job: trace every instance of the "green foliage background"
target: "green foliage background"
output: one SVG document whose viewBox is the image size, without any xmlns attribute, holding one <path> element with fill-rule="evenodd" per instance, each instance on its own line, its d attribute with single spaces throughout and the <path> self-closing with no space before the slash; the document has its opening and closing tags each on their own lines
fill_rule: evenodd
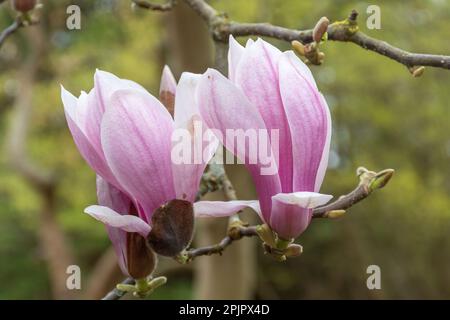
<svg viewBox="0 0 450 320">
<path fill-rule="evenodd" d="M 300 258 L 280 264 L 261 254 L 259 258 L 257 298 L 450 298 L 450 184 L 449 180 L 450 136 L 450 72 L 429 67 L 421 78 L 414 79 L 404 66 L 349 43 L 329 42 L 322 46 L 327 58 L 322 66 L 312 68 L 320 89 L 325 95 L 332 111 L 333 126 L 332 155 L 322 192 L 337 195 L 344 194 L 356 186 L 355 170 L 360 164 L 374 170 L 392 167 L 397 171 L 389 185 L 349 211 L 347 216 L 337 221 L 315 221 L 299 240 L 306 250 Z M 161 22 L 162 14 L 143 11 L 132 12 L 128 1 L 104 1 L 72 1 L 80 5 L 83 14 L 81 31 L 68 31 L 65 27 L 67 1 L 44 1 L 45 22 L 49 41 L 48 55 L 34 88 L 34 112 L 28 148 L 31 157 L 43 166 L 56 169 L 60 183 L 57 193 L 58 218 L 74 247 L 78 264 L 88 273 L 96 259 L 110 244 L 103 227 L 81 212 L 86 206 L 95 202 L 95 176 L 78 153 L 67 128 L 59 95 L 59 83 L 74 93 L 92 88 L 95 67 L 138 82 L 156 95 L 162 67 L 160 53 L 165 24 Z M 354 8 L 360 12 L 360 29 L 369 34 L 411 51 L 450 54 L 450 1 L 345 1 L 251 0 L 217 1 L 211 3 L 237 21 L 264 22 L 300 29 L 310 28 L 324 14 L 331 20 L 341 20 Z M 50 294 L 44 254 L 38 246 L 37 233 L 40 200 L 30 187 L 10 168 L 3 150 L 0 160 L 0 299 L 31 298 L 49 298 Z M 27 53 L 27 45 L 19 30 L 0 50 L 0 147 L 4 148 L 14 96 L 20 93 L 21 85 L 16 76 L 17 71 Z M 170 288 L 162 289 L 156 298 L 192 298 L 191 280 L 188 276 L 172 281 Z M 380 265 L 382 273 L 382 291 L 369 291 L 366 286 L 366 267 L 371 264 Z M 369 4 L 378 4 L 381 8 L 381 30 L 367 30 L 365 26 L 366 9 Z M 0 27 L 4 28 L 11 22 L 13 14 L 5 4 L 0 9 Z M 289 50 L 289 43 L 269 40 L 281 49 Z"/>
</svg>

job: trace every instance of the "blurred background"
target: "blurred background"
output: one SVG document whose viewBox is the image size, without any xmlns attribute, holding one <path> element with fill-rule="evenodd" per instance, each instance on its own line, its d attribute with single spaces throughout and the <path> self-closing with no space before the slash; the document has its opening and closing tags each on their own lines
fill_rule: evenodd
<svg viewBox="0 0 450 320">
<path fill-rule="evenodd" d="M 404 66 L 349 43 L 327 42 L 322 48 L 326 55 L 325 64 L 311 69 L 330 106 L 333 122 L 332 152 L 322 192 L 338 196 L 352 190 L 357 184 L 355 170 L 361 164 L 374 171 L 394 167 L 396 173 L 389 185 L 354 207 L 341 220 L 316 220 L 298 240 L 305 248 L 302 256 L 280 264 L 264 254 L 260 244 L 250 239 L 243 239 L 221 257 L 201 257 L 188 266 L 180 266 L 170 260 L 161 260 L 158 273 L 169 276 L 168 284 L 155 292 L 151 299 L 234 298 L 285 299 L 337 299 L 450 298 L 450 104 L 450 71 L 428 68 L 422 77 L 414 79 Z M 39 12 L 41 23 L 30 28 L 22 29 L 9 38 L 0 50 L 0 253 L 0 299 L 100 298 L 122 278 L 103 226 L 82 212 L 85 207 L 96 202 L 94 173 L 79 155 L 66 124 L 60 97 L 60 83 L 76 95 L 82 90 L 91 90 L 95 68 L 112 72 L 120 77 L 135 80 L 156 96 L 162 67 L 169 64 L 177 78 L 183 70 L 201 72 L 213 65 L 214 46 L 202 21 L 180 1 L 176 9 L 167 14 L 131 8 L 129 0 L 72 1 L 48 0 Z M 310 29 L 321 16 L 327 16 L 331 21 L 344 19 L 353 8 L 359 11 L 360 30 L 404 49 L 423 53 L 450 54 L 450 1 L 441 0 L 415 1 L 350 1 L 246 0 L 216 1 L 209 2 L 219 10 L 227 12 L 232 19 L 243 22 L 267 22 L 291 28 Z M 230 165 L 227 169 L 241 199 L 254 199 L 253 185 L 242 167 Z M 225 235 L 225 224 L 219 229 L 208 221 L 200 221 L 194 245 L 213 243 Z M 79 265 L 82 273 L 82 290 L 68 291 L 65 286 L 67 265 Z M 381 7 L 381 30 L 366 30 L 366 7 L 375 3 Z M 69 4 L 77 4 L 81 9 L 81 30 L 68 30 L 66 9 Z M 366 268 L 373 263 L 381 268 L 381 290 L 368 290 Z M 8 2 L 0 6 L 0 28 L 4 29 L 12 22 L 15 15 Z M 288 43 L 266 39 L 284 51 L 291 48 Z"/>
</svg>

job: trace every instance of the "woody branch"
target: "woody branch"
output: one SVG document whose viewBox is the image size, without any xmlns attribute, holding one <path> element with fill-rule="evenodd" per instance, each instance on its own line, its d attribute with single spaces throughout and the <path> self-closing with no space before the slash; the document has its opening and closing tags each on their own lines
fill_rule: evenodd
<svg viewBox="0 0 450 320">
<path fill-rule="evenodd" d="M 356 188 L 347 194 L 340 197 L 335 201 L 323 206 L 314 209 L 312 218 L 337 218 L 343 215 L 347 209 L 369 196 L 373 191 L 383 188 L 390 180 L 394 172 L 392 169 L 387 169 L 377 172 L 371 171 L 360 166 L 357 170 L 357 175 L 359 178 L 359 183 Z M 227 234 L 219 243 L 203 247 L 189 249 L 183 254 L 186 258 L 185 262 L 189 262 L 200 256 L 207 256 L 215 254 L 220 254 L 229 246 L 234 242 L 246 237 L 258 236 L 258 226 L 247 226 L 242 222 L 236 224 L 230 223 Z M 232 184 L 226 176 L 225 171 L 221 171 L 220 167 L 214 169 L 215 174 L 210 171 L 211 169 L 205 173 L 205 177 L 202 182 L 203 188 L 202 194 L 206 194 L 210 190 L 215 192 L 219 188 L 233 197 L 234 191 Z M 103 299 L 108 300 L 117 300 L 124 296 L 126 293 L 118 289 L 114 289 L 107 294 Z M 134 283 L 133 279 L 127 278 L 121 283 L 130 284 Z M 207 181 L 209 177 L 212 181 Z"/>
<path fill-rule="evenodd" d="M 353 43 L 367 50 L 374 52 L 401 63 L 409 69 L 420 66 L 426 66 L 446 69 L 450 69 L 450 56 L 409 52 L 388 43 L 382 40 L 371 37 L 359 30 L 357 22 L 358 14 L 354 9 L 347 19 L 341 21 L 337 21 L 329 25 L 327 30 L 328 40 Z M 226 14 L 217 11 L 213 7 L 203 0 L 184 0 L 207 24 L 213 37 L 216 41 L 227 42 L 229 35 L 238 36 L 265 36 L 290 42 L 295 41 L 299 41 L 304 44 L 313 43 L 313 29 L 303 30 L 299 30 L 287 28 L 266 23 L 243 23 L 230 20 Z M 147 6 L 146 9 L 152 9 L 152 6 Z M 173 7 L 174 3 L 170 2 L 170 7 Z"/>
</svg>

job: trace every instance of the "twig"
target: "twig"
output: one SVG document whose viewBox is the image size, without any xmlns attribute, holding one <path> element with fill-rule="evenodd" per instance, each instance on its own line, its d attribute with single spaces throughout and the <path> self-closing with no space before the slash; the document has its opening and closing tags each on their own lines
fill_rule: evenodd
<svg viewBox="0 0 450 320">
<path fill-rule="evenodd" d="M 170 0 L 163 4 L 158 4 L 152 3 L 148 1 L 142 0 L 132 0 L 132 3 L 141 8 L 150 10 L 159 11 L 169 11 L 173 9 L 173 8 L 176 4 L 176 0 Z"/>
<path fill-rule="evenodd" d="M 0 37 L 0 48 L 8 37 L 18 30 L 20 28 L 24 26 L 23 22 L 21 18 L 16 18 L 13 23 L 1 32 Z"/>
<path fill-rule="evenodd" d="M 0 33 L 0 49 L 8 37 L 14 33 L 19 29 L 23 27 L 34 25 L 39 23 L 39 21 L 37 20 L 32 20 L 26 16 L 24 15 L 20 15 L 15 18 L 14 22 Z"/>
<path fill-rule="evenodd" d="M 224 180 L 228 180 L 223 165 L 217 165 L 219 164 L 210 163 L 207 168 L 203 174 L 201 180 L 199 190 L 196 197 L 196 202 L 202 197 L 208 193 L 216 191 L 222 189 L 224 184 Z"/>
<path fill-rule="evenodd" d="M 384 41 L 377 39 L 371 37 L 358 30 L 356 19 L 357 15 L 357 11 L 353 11 L 347 19 L 330 24 L 327 31 L 329 40 L 345 42 L 351 42 L 363 48 L 377 53 L 399 62 L 409 68 L 416 66 L 427 66 L 446 69 L 450 69 L 450 56 L 416 53 L 409 52 L 396 47 Z M 229 35 L 240 36 L 266 36 L 290 42 L 296 40 L 305 44 L 313 41 L 312 36 L 312 29 L 308 30 L 296 30 L 273 25 L 268 23 L 241 23 L 228 20 L 227 16 L 217 11 L 203 0 L 184 0 L 208 25 L 215 40 L 224 42 L 228 41 Z"/>
<path fill-rule="evenodd" d="M 112 290 L 103 297 L 102 300 L 118 300 L 122 298 L 127 292 L 115 288 Z M 126 278 L 125 280 L 121 282 L 121 284 L 134 285 L 135 283 L 134 279 L 130 278 Z"/>
<path fill-rule="evenodd" d="M 217 254 L 221 255 L 224 250 L 235 241 L 243 238 L 244 237 L 248 237 L 257 236 L 256 226 L 245 227 L 241 226 L 239 227 L 229 229 L 228 235 L 221 240 L 218 244 L 194 249 L 191 249 L 186 252 L 186 256 L 189 262 L 199 256 Z"/>
<path fill-rule="evenodd" d="M 360 180 L 359 185 L 351 192 L 346 195 L 339 197 L 339 199 L 327 205 L 313 209 L 313 218 L 335 218 L 340 215 L 335 214 L 351 207 L 371 194 L 374 190 L 382 188 L 389 182 L 394 172 L 394 169 L 387 169 L 377 172 L 370 171 L 363 167 L 357 168 L 357 174 Z M 215 254 L 221 255 L 223 251 L 235 241 L 239 240 L 245 237 L 249 237 L 258 236 L 257 230 L 257 226 L 246 226 L 238 219 L 235 223 L 230 224 L 227 234 L 218 244 L 211 245 L 203 247 L 190 249 L 183 254 L 186 263 L 196 258 L 202 256 L 209 256 Z M 102 300 L 116 300 L 121 298 L 126 293 L 115 288 L 105 296 Z M 132 279 L 128 278 L 121 283 L 131 284 L 134 283 Z M 229 191 L 229 196 L 233 197 L 234 189 L 230 183 L 231 188 Z M 229 183 L 225 182 L 225 186 Z M 229 179 L 225 178 L 226 182 Z"/>
<path fill-rule="evenodd" d="M 377 172 L 370 171 L 362 167 L 357 169 L 357 174 L 360 179 L 359 185 L 351 192 L 346 195 L 339 197 L 336 201 L 324 206 L 313 209 L 313 218 L 334 218 L 343 214 L 343 211 L 351 207 L 367 197 L 375 190 L 384 187 L 389 181 L 394 173 L 394 169 L 386 169 L 376 173 Z"/>
</svg>

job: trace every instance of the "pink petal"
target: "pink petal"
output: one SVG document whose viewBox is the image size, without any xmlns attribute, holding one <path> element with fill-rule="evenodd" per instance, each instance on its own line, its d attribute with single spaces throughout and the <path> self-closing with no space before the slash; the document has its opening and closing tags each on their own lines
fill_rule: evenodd
<svg viewBox="0 0 450 320">
<path fill-rule="evenodd" d="M 95 89 L 92 89 L 89 93 L 79 97 L 79 107 L 83 106 L 86 110 L 85 118 L 85 131 L 87 136 L 93 145 L 97 150 L 101 150 L 100 128 L 103 115 L 103 112 L 100 106 L 100 104 L 96 97 Z"/>
<path fill-rule="evenodd" d="M 130 212 L 131 200 L 126 195 L 99 176 L 97 176 L 97 196 L 99 205 L 108 207 L 117 212 L 125 214 Z M 129 276 L 127 268 L 127 238 L 126 234 L 127 232 L 118 228 L 107 226 L 107 232 L 115 250 L 119 265 L 122 271 L 125 275 Z"/>
<path fill-rule="evenodd" d="M 295 238 L 305 231 L 311 221 L 312 213 L 312 208 L 325 204 L 332 198 L 332 196 L 309 192 L 295 192 L 297 193 L 285 194 L 278 194 L 272 197 L 272 212 L 270 220 L 270 227 L 282 238 L 287 240 Z"/>
<path fill-rule="evenodd" d="M 175 95 L 177 83 L 170 69 L 166 64 L 163 69 L 163 70 L 160 83 L 160 93 L 164 91 L 169 92 Z"/>
<path fill-rule="evenodd" d="M 235 74 L 237 66 L 244 52 L 244 47 L 243 47 L 236 41 L 232 35 L 230 35 L 229 37 L 229 41 L 228 62 L 228 76 L 231 81 L 235 81 Z"/>
<path fill-rule="evenodd" d="M 198 82 L 200 76 L 190 73 L 183 73 L 177 87 L 175 103 L 175 126 L 176 130 L 172 137 L 172 166 L 175 190 L 178 199 L 184 199 L 193 202 L 196 196 L 201 178 L 207 164 L 217 149 L 219 143 L 216 137 L 212 135 L 210 140 L 203 141 L 203 137 L 208 128 L 203 122 L 200 115 L 195 97 L 196 90 Z"/>
<path fill-rule="evenodd" d="M 114 92 L 118 90 L 125 89 L 134 89 L 140 91 L 146 92 L 146 90 L 140 85 L 130 80 L 118 78 L 118 77 L 111 73 L 97 69 L 94 76 L 94 85 L 96 98 L 99 105 L 98 108 L 102 114 L 107 108 L 109 100 Z"/>
<path fill-rule="evenodd" d="M 132 215 L 124 215 L 120 214 L 113 210 L 107 207 L 97 205 L 93 205 L 86 208 L 85 212 L 97 220 L 112 228 L 117 228 L 127 232 L 135 232 L 140 234 L 141 236 L 146 237 L 150 231 L 151 227 L 139 217 Z"/>
<path fill-rule="evenodd" d="M 257 109 L 253 106 L 239 89 L 217 71 L 210 68 L 201 78 L 198 85 L 197 94 L 197 99 L 202 117 L 210 129 L 218 130 L 221 134 L 219 138 L 222 144 L 244 162 L 252 175 L 257 189 L 263 214 L 266 219 L 270 216 L 271 196 L 281 191 L 280 182 L 276 167 L 273 174 L 269 175 L 261 174 L 261 170 L 268 165 L 262 163 L 258 155 L 253 155 L 249 156 L 249 145 L 247 142 L 244 147 L 240 144 L 233 143 L 232 139 L 225 139 L 228 129 L 235 129 L 261 131 L 267 134 L 267 130 L 263 120 Z M 262 142 L 260 139 L 257 144 L 260 149 Z M 271 162 L 275 164 L 276 160 L 272 158 Z M 269 145 L 267 150 L 271 150 L 271 146 Z"/>
<path fill-rule="evenodd" d="M 119 266 L 121 270 L 125 276 L 130 277 L 127 266 L 128 265 L 127 258 L 127 232 L 122 230 L 122 229 L 106 226 L 108 235 L 113 245 L 118 261 Z"/>
<path fill-rule="evenodd" d="M 118 181 L 128 194 L 132 195 L 142 206 L 148 221 L 156 208 L 175 197 L 171 166 L 171 136 L 173 129 L 173 122 L 171 116 L 158 100 L 149 94 L 142 91 L 130 90 L 117 90 L 110 100 L 110 104 L 103 117 L 101 132 L 102 143 L 107 162 Z"/>
<path fill-rule="evenodd" d="M 258 200 L 238 200 L 236 201 L 199 201 L 194 203 L 194 212 L 196 217 L 223 217 L 230 216 L 248 207 L 254 210 L 261 218 L 261 212 Z"/>
<path fill-rule="evenodd" d="M 78 99 L 62 87 L 61 88 L 61 97 L 64 107 L 67 122 L 75 143 L 82 156 L 89 165 L 100 175 L 109 181 L 114 182 L 115 180 L 110 171 L 107 165 L 104 157 L 102 151 L 94 147 L 78 123 L 83 123 L 83 119 L 78 112 L 77 109 L 79 105 Z M 86 98 L 85 96 L 82 101 Z"/>
<path fill-rule="evenodd" d="M 244 52 L 236 69 L 234 82 L 245 94 L 253 105 L 254 104 L 260 113 L 268 130 L 275 129 L 279 129 L 279 148 L 280 152 L 279 167 L 280 180 L 283 192 L 292 192 L 292 173 L 293 169 L 292 158 L 292 148 L 290 131 L 279 90 L 277 63 L 282 54 L 279 50 L 265 41 L 258 39 L 255 43 L 245 48 Z"/>
<path fill-rule="evenodd" d="M 300 59 L 297 56 L 292 50 L 289 50 L 283 53 L 286 58 L 290 60 L 289 61 L 292 65 L 297 71 L 300 74 L 308 81 L 311 86 L 317 90 L 317 85 L 311 71 L 307 65 Z"/>
<path fill-rule="evenodd" d="M 108 207 L 119 213 L 126 213 L 126 214 L 130 213 L 130 210 L 132 202 L 128 196 L 101 177 L 97 175 L 96 179 L 97 191 L 97 196 L 99 205 Z"/>
<path fill-rule="evenodd" d="M 309 76 L 302 73 L 293 64 L 292 52 L 286 52 L 279 61 L 279 76 L 280 90 L 289 125 L 292 138 L 293 159 L 295 160 L 295 165 L 293 169 L 293 190 L 298 191 L 311 191 L 316 190 L 316 175 L 321 183 L 326 165 L 324 159 L 322 164 L 322 158 L 326 158 L 328 153 L 331 128 L 328 108 L 326 104 L 315 86 L 310 83 Z M 319 166 L 321 166 L 321 179 L 317 174 L 319 170 Z"/>
<path fill-rule="evenodd" d="M 326 171 L 328 164 L 330 147 L 332 131 L 332 123 L 331 118 L 330 111 L 326 102 L 322 94 L 320 94 L 322 105 L 324 105 L 326 110 L 327 127 L 327 131 L 325 143 L 320 162 L 318 170 L 316 176 L 314 191 L 317 192 L 319 191 L 325 176 Z"/>
</svg>

